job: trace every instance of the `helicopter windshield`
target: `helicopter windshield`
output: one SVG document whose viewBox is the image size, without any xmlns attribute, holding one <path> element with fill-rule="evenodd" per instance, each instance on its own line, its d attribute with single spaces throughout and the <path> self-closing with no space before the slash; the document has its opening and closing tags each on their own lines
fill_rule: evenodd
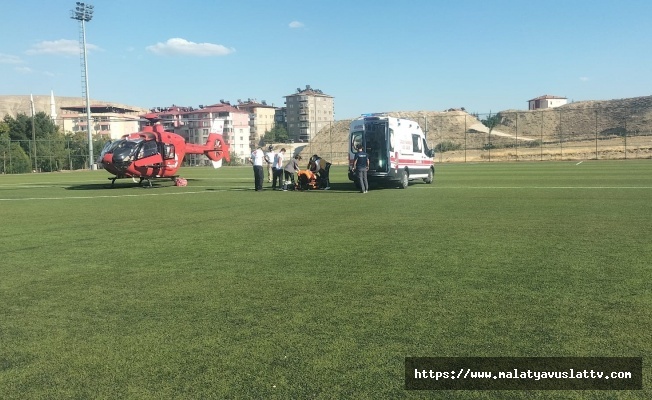
<svg viewBox="0 0 652 400">
<path fill-rule="evenodd" d="M 114 142 L 113 153 L 113 161 L 132 161 L 135 157 L 142 139 L 136 140 L 128 140 L 122 139 Z"/>
<path fill-rule="evenodd" d="M 101 152 L 101 157 L 105 155 L 105 154 L 109 154 L 113 152 L 113 151 L 118 145 L 121 141 L 122 140 L 117 140 L 115 141 L 110 141 L 105 144 Z"/>
</svg>

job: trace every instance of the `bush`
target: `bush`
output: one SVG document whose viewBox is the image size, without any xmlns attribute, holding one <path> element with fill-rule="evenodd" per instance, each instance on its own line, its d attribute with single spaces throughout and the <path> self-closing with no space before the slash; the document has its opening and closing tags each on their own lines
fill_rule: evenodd
<svg viewBox="0 0 652 400">
<path fill-rule="evenodd" d="M 229 153 L 230 157 L 230 161 L 228 162 L 227 163 L 225 159 L 222 163 L 226 166 L 236 166 L 243 165 L 242 161 L 241 160 L 238 155 L 234 152 L 231 152 Z"/>
<path fill-rule="evenodd" d="M 437 144 L 434 149 L 437 152 L 442 152 L 453 151 L 458 150 L 462 148 L 462 144 L 457 144 L 451 141 L 447 140 Z"/>
</svg>

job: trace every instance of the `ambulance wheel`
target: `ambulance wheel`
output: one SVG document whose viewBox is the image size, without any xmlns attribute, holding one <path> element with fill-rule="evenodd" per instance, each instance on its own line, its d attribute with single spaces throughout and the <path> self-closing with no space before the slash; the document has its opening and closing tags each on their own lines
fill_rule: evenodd
<svg viewBox="0 0 652 400">
<path fill-rule="evenodd" d="M 433 181 L 433 171 L 429 169 L 427 178 L 424 178 L 424 182 L 428 184 L 431 184 Z"/>
<path fill-rule="evenodd" d="M 409 175 L 407 170 L 404 170 L 402 175 L 401 176 L 399 184 L 401 189 L 405 189 L 408 187 L 409 183 Z"/>
</svg>

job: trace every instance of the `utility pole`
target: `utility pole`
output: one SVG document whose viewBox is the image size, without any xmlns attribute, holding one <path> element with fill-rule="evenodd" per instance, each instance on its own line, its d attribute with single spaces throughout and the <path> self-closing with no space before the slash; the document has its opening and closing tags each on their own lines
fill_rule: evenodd
<svg viewBox="0 0 652 400">
<path fill-rule="evenodd" d="M 34 162 L 33 166 L 33 170 L 37 172 L 38 171 L 37 162 L 37 152 L 36 148 L 35 131 L 35 108 L 34 103 L 33 96 L 34 95 L 30 94 L 31 114 L 31 126 L 32 130 L 33 148 Z"/>
<path fill-rule="evenodd" d="M 91 20 L 93 16 L 94 7 L 92 5 L 81 2 L 76 2 L 75 10 L 71 10 L 71 18 L 80 21 L 81 30 L 80 35 L 80 41 L 82 64 L 83 94 L 85 94 L 87 123 L 87 129 L 89 156 L 89 166 L 91 170 L 95 169 L 93 153 L 92 133 L 91 129 L 92 125 L 92 121 L 88 83 L 87 51 L 86 46 L 85 23 Z"/>
</svg>

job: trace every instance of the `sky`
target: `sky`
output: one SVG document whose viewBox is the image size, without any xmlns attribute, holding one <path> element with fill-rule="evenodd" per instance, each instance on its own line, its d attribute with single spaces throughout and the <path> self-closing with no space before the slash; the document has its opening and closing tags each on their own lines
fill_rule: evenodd
<svg viewBox="0 0 652 400">
<path fill-rule="evenodd" d="M 528 100 L 545 94 L 565 97 L 572 101 L 616 99 L 652 95 L 652 23 L 652 2 L 633 0 L 552 0 L 548 1 L 494 0 L 328 0 L 224 1 L 210 0 L 93 0 L 94 15 L 86 25 L 89 91 L 91 99 L 149 108 L 175 105 L 196 107 L 226 101 L 256 99 L 280 107 L 284 105 L 285 97 L 308 85 L 334 97 L 336 120 L 356 117 L 363 113 L 397 111 L 436 111 L 464 107 L 468 112 L 487 113 L 510 109 L 525 110 Z M 76 1 L 48 0 L 4 0 L 0 30 L 0 95 L 49 95 L 79 97 L 82 92 L 79 22 L 69 17 Z"/>
</svg>

